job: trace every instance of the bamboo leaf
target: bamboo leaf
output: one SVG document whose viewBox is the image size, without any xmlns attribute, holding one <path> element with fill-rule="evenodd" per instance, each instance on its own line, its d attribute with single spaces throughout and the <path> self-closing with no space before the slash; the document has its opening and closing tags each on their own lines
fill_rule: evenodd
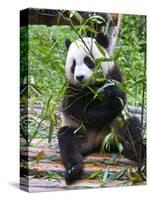
<svg viewBox="0 0 150 200">
<path fill-rule="evenodd" d="M 82 17 L 78 11 L 73 10 L 72 12 L 71 10 L 69 16 L 70 18 L 75 17 L 81 24 L 83 22 L 83 18 Z"/>
<path fill-rule="evenodd" d="M 53 180 L 53 179 L 58 181 L 59 182 L 64 178 L 58 174 L 54 172 L 50 172 L 52 171 L 48 172 L 47 172 L 46 176 L 44 178 L 49 180 L 49 181 Z"/>
<path fill-rule="evenodd" d="M 104 173 L 103 179 L 103 183 L 105 183 L 107 181 L 109 174 L 109 170 L 107 168 Z"/>
<path fill-rule="evenodd" d="M 124 174 L 125 176 L 125 174 L 127 171 L 127 169 L 124 169 L 118 172 L 116 172 L 109 176 L 108 180 L 116 180 L 120 179 Z"/>
<path fill-rule="evenodd" d="M 38 153 L 35 159 L 37 161 L 41 160 L 41 158 L 43 158 L 45 154 L 45 151 L 42 151 Z"/>
<path fill-rule="evenodd" d="M 127 175 L 130 181 L 135 184 L 136 183 L 144 181 L 143 180 L 141 176 L 138 172 L 137 170 L 129 168 L 127 172 Z"/>
<path fill-rule="evenodd" d="M 105 148 L 108 149 L 108 147 L 110 144 L 111 139 L 112 137 L 112 133 L 109 133 L 108 136 L 107 134 L 103 140 L 101 147 L 101 152 L 105 152 Z"/>
<path fill-rule="evenodd" d="M 98 15 L 94 15 L 89 18 L 90 20 L 97 19 L 105 23 L 106 23 L 106 21 L 102 16 Z"/>
<path fill-rule="evenodd" d="M 112 86 L 115 84 L 111 82 L 108 82 L 106 83 L 96 91 L 96 93 L 94 97 L 94 99 L 106 89 L 107 87 Z"/>
<path fill-rule="evenodd" d="M 89 178 L 92 179 L 96 178 L 98 175 L 103 174 L 103 171 L 101 170 L 99 170 L 91 174 Z"/>
<path fill-rule="evenodd" d="M 97 33 L 97 31 L 89 26 L 86 26 L 86 30 L 87 30 L 93 33 Z"/>
<path fill-rule="evenodd" d="M 106 57 L 106 52 L 105 51 L 99 43 L 95 41 L 95 43 L 101 54 L 105 57 Z"/>
<path fill-rule="evenodd" d="M 49 130 L 49 135 L 48 142 L 51 143 L 52 136 L 53 134 L 54 122 L 51 118 Z"/>
</svg>

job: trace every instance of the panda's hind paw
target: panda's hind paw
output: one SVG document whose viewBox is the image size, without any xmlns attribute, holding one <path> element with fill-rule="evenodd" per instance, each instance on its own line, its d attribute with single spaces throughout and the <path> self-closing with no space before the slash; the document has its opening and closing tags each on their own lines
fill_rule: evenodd
<svg viewBox="0 0 150 200">
<path fill-rule="evenodd" d="M 77 180 L 81 177 L 82 171 L 83 171 L 81 166 L 79 165 L 75 165 L 70 168 L 71 169 L 66 170 L 65 174 L 63 175 L 65 175 L 65 179 L 67 184 L 70 184 L 76 180 Z"/>
</svg>

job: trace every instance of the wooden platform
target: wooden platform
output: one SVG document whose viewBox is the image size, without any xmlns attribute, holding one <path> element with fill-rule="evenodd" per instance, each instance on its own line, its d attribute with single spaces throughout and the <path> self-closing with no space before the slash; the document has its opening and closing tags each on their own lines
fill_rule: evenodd
<svg viewBox="0 0 150 200">
<path fill-rule="evenodd" d="M 74 184 L 68 185 L 65 183 L 63 174 L 65 170 L 61 160 L 60 155 L 58 144 L 56 137 L 57 136 L 53 136 L 52 141 L 50 146 L 47 139 L 39 138 L 33 139 L 33 140 L 29 147 L 25 145 L 25 140 L 21 137 L 21 177 L 20 181 L 21 185 L 21 189 L 31 192 L 49 191 L 53 191 L 71 189 L 92 188 L 121 186 L 132 185 L 131 180 L 130 182 L 125 174 L 116 180 L 110 179 L 101 181 L 98 177 L 91 179 L 91 175 L 93 176 L 95 172 L 99 172 L 104 174 L 104 176 L 108 175 L 108 174 L 112 177 L 113 174 L 121 174 L 123 170 L 130 168 L 136 168 L 136 164 L 132 161 L 126 159 L 118 155 L 107 154 L 93 153 L 88 156 L 84 158 L 84 172 L 81 180 L 76 181 Z M 141 182 L 140 184 L 146 184 Z"/>
<path fill-rule="evenodd" d="M 29 9 L 22 10 L 20 14 L 21 14 L 20 23 L 21 26 L 27 26 L 28 24 L 35 25 L 45 25 L 49 26 L 56 25 L 69 25 L 67 21 L 57 12 L 61 10 L 44 9 L 32 8 L 27 8 Z M 87 18 L 89 18 L 89 13 L 91 13 L 93 12 L 79 11 L 78 12 L 84 23 Z M 112 24 L 115 26 L 117 25 L 118 21 L 118 15 L 120 14 L 115 13 L 111 13 L 112 20 Z M 71 17 L 71 18 L 73 25 L 80 25 L 80 21 L 74 16 Z M 106 13 L 94 12 L 95 13 L 98 15 L 103 16 L 106 21 L 107 19 L 107 15 Z M 70 17 L 70 13 L 67 9 L 66 11 L 63 11 L 63 15 L 66 17 Z"/>
</svg>

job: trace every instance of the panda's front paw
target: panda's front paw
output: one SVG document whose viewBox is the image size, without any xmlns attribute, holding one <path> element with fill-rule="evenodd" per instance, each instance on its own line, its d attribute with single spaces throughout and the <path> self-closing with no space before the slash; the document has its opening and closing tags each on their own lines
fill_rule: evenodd
<svg viewBox="0 0 150 200">
<path fill-rule="evenodd" d="M 116 86 L 108 86 L 110 87 L 106 87 L 104 90 L 104 94 L 105 96 L 110 98 L 115 96 L 121 98 L 124 102 L 125 104 L 126 100 L 126 95 L 121 89 Z"/>
<path fill-rule="evenodd" d="M 108 97 L 112 97 L 116 95 L 116 90 L 115 92 L 114 86 L 112 86 L 114 87 L 110 86 L 105 88 L 103 94 L 104 92 L 104 95 Z"/>
<path fill-rule="evenodd" d="M 65 175 L 65 179 L 67 184 L 70 184 L 74 181 L 79 179 L 81 175 L 83 170 L 81 165 L 73 165 L 70 169 L 66 170 L 65 174 L 63 175 Z"/>
</svg>

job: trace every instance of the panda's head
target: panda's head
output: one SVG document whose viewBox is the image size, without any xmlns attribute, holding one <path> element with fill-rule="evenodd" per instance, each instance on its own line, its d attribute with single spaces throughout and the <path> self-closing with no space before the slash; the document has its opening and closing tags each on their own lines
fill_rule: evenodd
<svg viewBox="0 0 150 200">
<path fill-rule="evenodd" d="M 68 52 L 67 56 L 65 69 L 67 78 L 71 84 L 78 86 L 79 86 L 86 82 L 91 76 L 96 65 L 95 63 L 96 59 L 104 58 L 104 57 L 108 58 L 109 57 L 107 53 L 104 48 L 103 50 L 105 53 L 105 57 L 98 48 L 96 44 L 96 40 L 92 38 L 88 37 L 85 38 L 76 40 L 77 41 L 71 42 L 67 39 L 65 42 L 68 49 Z M 104 74 L 107 75 L 108 71 L 111 70 L 111 69 L 114 64 L 113 62 L 103 62 L 101 63 L 101 67 L 102 69 Z"/>
</svg>

